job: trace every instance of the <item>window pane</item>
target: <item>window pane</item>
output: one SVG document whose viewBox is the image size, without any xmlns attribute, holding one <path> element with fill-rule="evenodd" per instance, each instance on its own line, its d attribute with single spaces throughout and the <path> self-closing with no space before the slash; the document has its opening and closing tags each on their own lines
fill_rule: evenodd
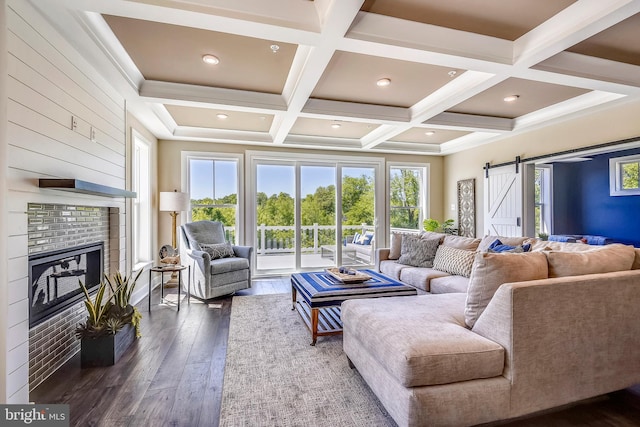
<svg viewBox="0 0 640 427">
<path fill-rule="evenodd" d="M 423 181 L 423 168 L 405 168 L 399 167 L 390 169 L 390 222 L 391 228 L 402 228 L 418 230 L 422 228 L 421 185 Z"/>
<path fill-rule="evenodd" d="M 238 189 L 238 166 L 236 160 L 208 159 L 189 159 L 189 184 L 191 199 L 191 221 L 208 220 L 219 221 L 224 225 L 226 238 L 231 242 L 236 242 L 237 226 L 238 199 L 237 195 Z"/>
<path fill-rule="evenodd" d="M 640 163 L 635 162 L 633 163 L 626 163 L 621 165 L 622 179 L 622 188 L 626 190 L 629 189 L 639 189 L 640 185 L 639 167 Z"/>
</svg>

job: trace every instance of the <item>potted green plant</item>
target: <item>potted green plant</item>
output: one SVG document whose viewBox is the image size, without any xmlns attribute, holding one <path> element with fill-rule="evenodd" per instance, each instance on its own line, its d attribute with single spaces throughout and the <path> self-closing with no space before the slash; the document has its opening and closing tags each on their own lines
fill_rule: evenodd
<svg viewBox="0 0 640 427">
<path fill-rule="evenodd" d="M 87 319 L 76 328 L 76 335 L 81 341 L 81 367 L 107 366 L 115 364 L 133 341 L 140 336 L 140 323 L 141 315 L 137 308 L 130 304 L 131 296 L 142 270 L 135 276 L 124 276 L 118 271 L 113 276 L 113 281 L 106 276 L 99 286 L 94 298 L 92 299 L 83 283 L 79 281 L 80 286 L 85 296 L 85 306 L 88 312 Z M 110 296 L 105 299 L 105 294 L 109 288 Z"/>
<path fill-rule="evenodd" d="M 425 231 L 438 232 L 452 234 L 455 232 L 454 224 L 456 222 L 452 219 L 448 219 L 441 223 L 437 220 L 430 218 L 423 220 L 423 226 Z"/>
</svg>

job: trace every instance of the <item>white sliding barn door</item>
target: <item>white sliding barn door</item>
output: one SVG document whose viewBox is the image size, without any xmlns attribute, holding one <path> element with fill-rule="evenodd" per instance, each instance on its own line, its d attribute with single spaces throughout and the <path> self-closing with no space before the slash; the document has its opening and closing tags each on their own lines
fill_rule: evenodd
<svg viewBox="0 0 640 427">
<path fill-rule="evenodd" d="M 516 173 L 516 165 L 509 165 L 489 169 L 488 177 L 485 178 L 484 195 L 484 203 L 485 235 L 510 236 L 522 236 L 523 231 L 522 216 L 523 212 L 522 195 L 523 191 L 522 172 L 522 165 L 518 165 L 520 170 Z"/>
</svg>

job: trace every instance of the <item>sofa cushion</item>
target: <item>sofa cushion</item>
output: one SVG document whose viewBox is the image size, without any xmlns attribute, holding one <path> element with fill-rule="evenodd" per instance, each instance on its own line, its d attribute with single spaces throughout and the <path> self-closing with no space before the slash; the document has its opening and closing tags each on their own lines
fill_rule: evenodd
<svg viewBox="0 0 640 427">
<path fill-rule="evenodd" d="M 449 274 L 442 271 L 431 268 L 405 266 L 400 272 L 399 280 L 404 283 L 425 291 L 430 292 L 430 281 L 434 278 L 448 276 Z"/>
<path fill-rule="evenodd" d="M 214 260 L 212 260 L 210 266 L 211 270 L 211 274 L 214 275 L 245 270 L 249 270 L 249 263 L 248 259 L 244 258 L 236 257 L 231 258 L 225 258 Z M 244 272 L 242 276 L 246 276 L 246 272 Z"/>
<path fill-rule="evenodd" d="M 640 248 L 635 248 L 635 257 L 634 262 L 632 266 L 632 269 L 640 269 Z"/>
<path fill-rule="evenodd" d="M 442 241 L 442 245 L 454 248 L 474 251 L 477 249 L 480 242 L 480 239 L 469 237 L 458 236 L 452 235 L 446 235 Z"/>
<path fill-rule="evenodd" d="M 234 257 L 235 255 L 231 244 L 227 242 L 223 243 L 211 244 L 200 244 L 203 251 L 208 252 L 212 260 L 215 259 Z"/>
<path fill-rule="evenodd" d="M 400 264 L 393 260 L 385 260 L 380 262 L 379 269 L 381 273 L 394 279 L 400 280 L 400 276 L 401 270 L 409 267 L 405 265 Z"/>
<path fill-rule="evenodd" d="M 580 252 L 548 251 L 544 251 L 548 259 L 549 273 L 549 277 L 561 277 L 629 270 L 632 268 L 635 258 L 635 252 L 632 246 L 620 244 L 613 244 L 609 245 L 596 247 L 588 251 Z"/>
<path fill-rule="evenodd" d="M 466 329 L 463 315 L 465 300 L 464 294 L 442 294 L 410 297 L 396 297 L 372 299 L 348 300 L 342 304 L 342 319 L 347 333 L 353 338 L 393 376 L 405 387 L 411 387 L 452 383 L 481 378 L 500 376 L 504 368 L 504 349 L 496 343 Z"/>
<path fill-rule="evenodd" d="M 469 283 L 470 278 L 457 275 L 452 275 L 448 276 L 438 277 L 430 279 L 430 288 L 429 292 L 433 294 L 450 293 L 466 293 L 468 289 Z"/>
<path fill-rule="evenodd" d="M 433 264 L 433 268 L 453 275 L 458 275 L 466 277 L 470 277 L 473 263 L 475 255 L 474 251 L 459 249 L 443 245 L 440 245 L 437 249 Z"/>
<path fill-rule="evenodd" d="M 579 252 L 588 251 L 594 249 L 592 246 L 585 244 L 581 242 L 577 243 L 566 242 L 562 242 L 544 241 L 541 240 L 534 243 L 532 247 L 532 251 L 550 251 L 552 250 L 568 252 Z"/>
<path fill-rule="evenodd" d="M 476 254 L 468 288 L 465 311 L 465 322 L 471 328 L 487 306 L 497 289 L 504 283 L 520 282 L 548 278 L 547 258 L 544 253 L 538 252 L 516 253 L 494 253 L 480 252 Z"/>
<path fill-rule="evenodd" d="M 405 235 L 402 239 L 401 254 L 398 263 L 417 267 L 432 267 L 436 251 L 439 244 L 438 240 L 421 239 L 419 236 Z"/>
</svg>

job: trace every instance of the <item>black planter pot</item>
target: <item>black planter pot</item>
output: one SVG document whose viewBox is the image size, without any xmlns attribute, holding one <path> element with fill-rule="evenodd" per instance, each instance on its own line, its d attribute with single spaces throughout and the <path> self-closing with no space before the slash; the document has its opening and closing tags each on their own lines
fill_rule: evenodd
<svg viewBox="0 0 640 427">
<path fill-rule="evenodd" d="M 119 331 L 114 335 L 107 335 L 96 338 L 83 338 L 81 341 L 81 368 L 110 366 L 115 364 L 119 360 L 129 347 L 135 341 L 135 329 L 133 325 L 127 324 Z"/>
</svg>

